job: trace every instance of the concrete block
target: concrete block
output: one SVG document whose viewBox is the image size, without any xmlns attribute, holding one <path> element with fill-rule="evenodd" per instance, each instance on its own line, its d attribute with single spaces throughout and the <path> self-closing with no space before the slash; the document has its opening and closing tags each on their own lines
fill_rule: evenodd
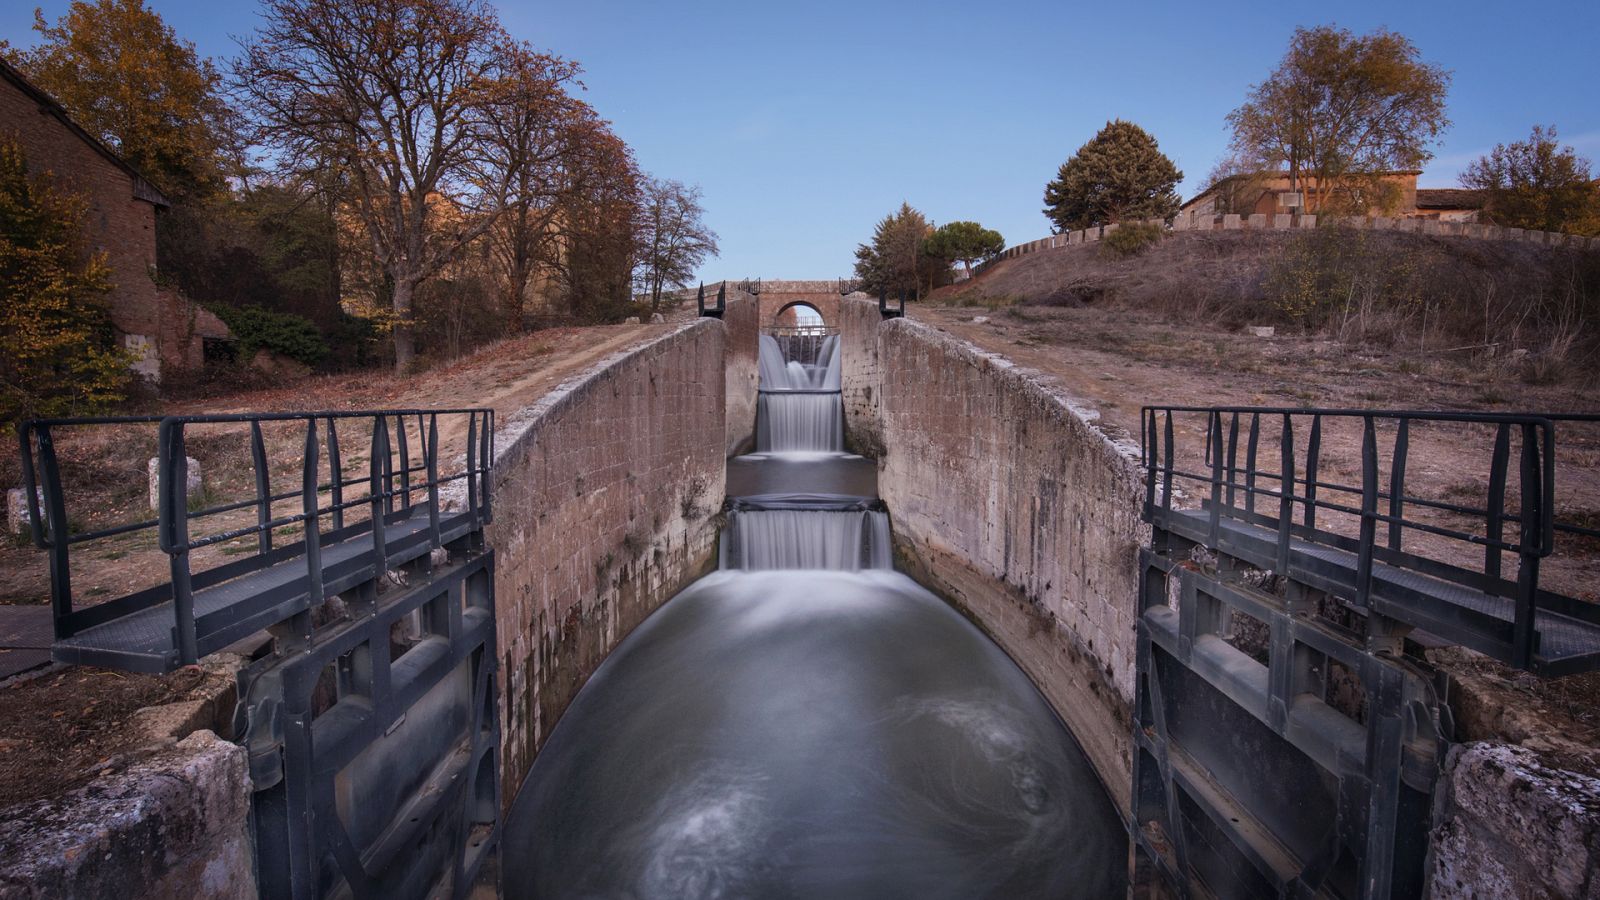
<svg viewBox="0 0 1600 900">
<path fill-rule="evenodd" d="M 1488 232 L 1486 226 L 1474 223 L 1467 223 L 1462 225 L 1462 233 L 1464 236 L 1481 239 L 1487 236 Z"/>
<path fill-rule="evenodd" d="M 1592 896 L 1585 888 L 1600 861 L 1600 779 L 1551 766 L 1531 749 L 1492 743 L 1468 743 L 1451 748 L 1441 775 L 1436 806 L 1442 814 L 1431 836 L 1430 896 L 1438 897 L 1471 896 L 1564 897 Z"/>
<path fill-rule="evenodd" d="M 1276 230 L 1285 230 L 1290 229 L 1293 225 L 1293 214 L 1281 213 L 1273 215 L 1272 222 L 1272 228 Z"/>
<path fill-rule="evenodd" d="M 1442 232 L 1447 236 L 1463 236 L 1465 233 L 1464 228 L 1464 224 L 1460 222 L 1442 222 Z"/>
<path fill-rule="evenodd" d="M 159 511 L 160 495 L 159 457 L 151 457 L 147 465 L 149 504 L 152 511 Z M 194 458 L 186 457 L 187 469 L 187 494 L 191 500 L 198 497 L 203 489 L 203 483 L 201 466 Z"/>
<path fill-rule="evenodd" d="M 1275 326 L 1246 326 L 1245 331 L 1252 336 L 1265 338 L 1275 336 Z"/>
<path fill-rule="evenodd" d="M 1421 234 L 1437 236 L 1444 234 L 1443 224 L 1437 220 L 1425 220 L 1419 221 L 1419 229 Z"/>
<path fill-rule="evenodd" d="M 1189 230 L 1192 224 L 1192 217 L 1186 213 L 1180 213 L 1175 215 L 1171 223 L 1171 228 L 1174 232 L 1185 231 Z"/>
<path fill-rule="evenodd" d="M 1248 227 L 1253 230 L 1265 230 L 1268 226 L 1268 215 L 1258 213 L 1252 214 L 1248 217 Z"/>
<path fill-rule="evenodd" d="M 1510 227 L 1504 229 L 1504 235 L 1506 239 L 1513 241 L 1523 241 L 1525 238 L 1525 233 L 1523 229 Z"/>
<path fill-rule="evenodd" d="M 1313 229 L 1317 227 L 1318 219 L 1317 215 L 1313 214 L 1302 214 L 1299 218 L 1298 223 L 1298 227 L 1304 229 Z"/>
<path fill-rule="evenodd" d="M 1385 217 L 1379 216 L 1370 218 L 1370 227 L 1375 230 L 1392 230 L 1395 226 L 1395 220 L 1390 217 Z"/>
<path fill-rule="evenodd" d="M 1242 226 L 1242 222 L 1241 217 L 1237 214 L 1225 214 L 1222 218 L 1222 228 L 1225 230 L 1239 230 Z"/>
<path fill-rule="evenodd" d="M 1092 228 L 1083 229 L 1084 243 L 1090 243 L 1097 242 L 1101 236 L 1101 229 L 1097 227 Z"/>
<path fill-rule="evenodd" d="M 6 499 L 6 523 L 8 532 L 15 535 L 31 534 L 31 519 L 25 488 L 8 489 Z M 42 490 L 36 488 L 36 500 L 42 516 L 44 510 L 44 503 Z"/>
<path fill-rule="evenodd" d="M 1104 237 L 1109 235 L 1115 231 L 1121 226 L 1117 223 L 1113 223 L 1105 226 L 1104 225 L 1101 231 L 1101 236 Z"/>
</svg>

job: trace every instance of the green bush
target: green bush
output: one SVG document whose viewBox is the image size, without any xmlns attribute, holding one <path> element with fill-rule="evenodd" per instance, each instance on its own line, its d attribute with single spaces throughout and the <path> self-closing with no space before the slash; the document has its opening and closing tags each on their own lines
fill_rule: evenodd
<svg viewBox="0 0 1600 900">
<path fill-rule="evenodd" d="M 248 362 L 258 350 L 264 349 L 313 367 L 327 357 L 329 349 L 321 332 L 313 322 L 298 315 L 269 311 L 256 306 L 241 309 L 221 308 L 216 310 L 217 315 L 226 323 L 238 342 L 239 358 L 240 362 Z"/>
<path fill-rule="evenodd" d="M 1103 251 L 1119 257 L 1132 257 L 1140 254 L 1161 240 L 1165 235 L 1165 228 L 1159 224 L 1145 223 L 1131 223 L 1120 225 L 1102 238 L 1100 243 Z"/>
</svg>

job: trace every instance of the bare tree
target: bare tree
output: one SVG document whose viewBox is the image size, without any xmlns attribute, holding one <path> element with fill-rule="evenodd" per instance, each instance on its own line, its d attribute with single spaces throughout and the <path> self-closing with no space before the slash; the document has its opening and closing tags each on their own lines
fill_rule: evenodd
<svg viewBox="0 0 1600 900">
<path fill-rule="evenodd" d="M 685 288 L 695 272 L 707 257 L 718 254 L 717 235 L 704 224 L 701 189 L 675 180 L 649 179 L 644 183 L 639 237 L 641 281 L 650 301 L 652 314 L 659 308 L 663 288 Z"/>
<path fill-rule="evenodd" d="M 1362 37 L 1333 26 L 1297 29 L 1283 60 L 1268 79 L 1253 87 L 1245 103 L 1227 116 L 1233 131 L 1232 154 L 1266 171 L 1287 170 L 1292 190 L 1306 191 L 1308 209 L 1321 209 L 1337 194 L 1362 212 L 1383 194 L 1382 172 L 1417 169 L 1433 156 L 1429 147 L 1449 125 L 1444 103 L 1451 76 L 1443 68 L 1421 61 L 1419 51 L 1405 36 L 1382 29 Z"/>
<path fill-rule="evenodd" d="M 343 170 L 347 202 L 362 225 L 389 292 L 397 372 L 409 368 L 415 353 L 412 308 L 417 287 L 495 223 L 519 169 L 499 163 L 488 148 L 495 132 L 494 110 L 505 105 L 504 53 L 513 45 L 483 0 L 263 0 L 263 24 L 235 64 L 233 86 L 283 167 L 305 174 L 330 166 Z"/>
<path fill-rule="evenodd" d="M 508 185 L 507 200 L 499 220 L 488 234 L 490 251 L 497 264 L 506 326 L 516 333 L 523 329 L 527 287 L 537 270 L 549 261 L 555 245 L 555 228 L 562 197 L 581 188 L 589 170 L 583 165 L 586 146 L 606 127 L 587 104 L 566 93 L 580 71 L 577 64 L 518 45 L 506 51 L 503 72 L 507 85 L 500 104 L 492 110 L 489 155 L 492 165 L 513 173 Z"/>
</svg>

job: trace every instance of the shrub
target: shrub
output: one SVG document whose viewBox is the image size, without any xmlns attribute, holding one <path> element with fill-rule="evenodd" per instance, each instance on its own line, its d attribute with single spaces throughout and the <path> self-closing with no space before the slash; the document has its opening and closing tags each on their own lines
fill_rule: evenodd
<svg viewBox="0 0 1600 900">
<path fill-rule="evenodd" d="M 1157 243 L 1165 236 L 1165 228 L 1159 224 L 1141 223 L 1122 224 L 1101 239 L 1102 252 L 1107 252 L 1115 256 L 1126 258 L 1136 256 Z"/>
<path fill-rule="evenodd" d="M 256 307 L 237 309 L 223 307 L 214 311 L 228 326 L 238 342 L 240 362 L 247 362 L 260 350 L 264 349 L 314 367 L 327 357 L 329 350 L 321 332 L 310 320 L 294 314 L 275 312 Z"/>
</svg>

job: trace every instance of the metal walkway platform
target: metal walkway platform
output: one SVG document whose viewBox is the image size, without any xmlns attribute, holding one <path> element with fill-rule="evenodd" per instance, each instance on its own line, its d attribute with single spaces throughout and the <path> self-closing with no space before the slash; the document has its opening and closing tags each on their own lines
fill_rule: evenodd
<svg viewBox="0 0 1600 900">
<path fill-rule="evenodd" d="M 303 555 L 193 593 L 197 651 L 201 657 L 217 651 L 242 638 L 307 610 L 324 598 L 311 598 L 311 581 Z M 180 664 L 173 602 L 169 600 L 91 627 L 54 643 L 51 656 L 58 662 L 100 666 L 138 672 L 160 673 L 175 670 Z M 373 545 L 369 529 L 362 529 L 358 534 L 321 548 L 321 565 L 324 596 L 335 594 L 383 574 L 375 571 Z M 396 568 L 427 554 L 431 548 L 428 508 L 416 505 L 410 515 L 385 525 L 386 568 Z M 473 530 L 472 516 L 463 512 L 441 520 L 442 541 L 449 544 Z"/>
<path fill-rule="evenodd" d="M 1372 565 L 1368 605 L 1375 612 L 1422 629 L 1450 643 L 1463 645 L 1509 664 L 1513 662 L 1513 636 L 1516 612 L 1514 600 L 1376 560 Z M 1530 669 L 1538 674 L 1556 676 L 1600 668 L 1600 606 L 1560 597 L 1571 616 L 1544 606 L 1535 610 L 1534 623 L 1536 649 Z M 1359 554 L 1291 538 L 1287 577 L 1343 598 L 1353 598 L 1357 591 Z M 1215 549 L 1265 570 L 1276 569 L 1279 534 L 1274 530 L 1224 517 L 1219 524 L 1221 538 Z M 1151 523 L 1198 544 L 1208 544 L 1211 517 L 1205 512 L 1192 510 L 1156 510 Z M 1550 603 L 1560 596 L 1546 593 L 1540 601 Z"/>
</svg>

